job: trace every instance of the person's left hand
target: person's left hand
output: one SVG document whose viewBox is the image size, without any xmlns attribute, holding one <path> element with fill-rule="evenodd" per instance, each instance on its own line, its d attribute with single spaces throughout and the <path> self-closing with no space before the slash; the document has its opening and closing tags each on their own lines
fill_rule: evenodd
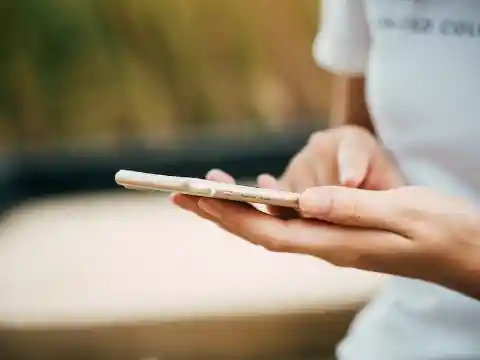
<svg viewBox="0 0 480 360">
<path fill-rule="evenodd" d="M 213 199 L 203 199 L 182 195 L 175 195 L 173 199 L 177 205 L 212 221 L 228 231 L 256 245 L 262 246 L 271 251 L 307 254 L 323 259 L 338 266 L 355 268 L 425 280 L 471 294 L 469 287 L 480 293 L 480 216 L 475 208 L 458 199 L 440 195 L 426 188 L 406 187 L 384 191 L 370 191 L 343 187 L 327 186 L 308 189 L 301 194 L 299 203 L 301 214 L 315 219 L 300 218 L 284 220 L 262 212 L 247 204 Z"/>
</svg>

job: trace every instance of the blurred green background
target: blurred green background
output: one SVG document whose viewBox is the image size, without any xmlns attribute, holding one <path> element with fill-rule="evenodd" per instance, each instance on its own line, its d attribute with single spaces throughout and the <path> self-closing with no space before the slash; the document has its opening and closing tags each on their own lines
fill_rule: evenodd
<svg viewBox="0 0 480 360">
<path fill-rule="evenodd" d="M 264 252 L 171 205 L 167 197 L 124 190 L 114 184 L 114 173 L 121 168 L 185 176 L 203 176 L 211 167 L 221 167 L 240 179 L 253 180 L 260 171 L 280 175 L 292 155 L 303 146 L 312 130 L 324 128 L 329 112 L 331 76 L 317 67 L 312 56 L 312 44 L 318 28 L 319 0 L 0 0 L 0 294 L 0 358 L 7 360 L 34 360 L 246 359 L 329 359 L 357 309 L 369 298 L 378 277 L 365 279 L 332 267 L 315 259 Z"/>
<path fill-rule="evenodd" d="M 311 53 L 312 42 L 318 27 L 318 2 L 314 0 L 75 0 L 6 0 L 0 5 L 0 151 L 57 147 L 100 147 L 113 148 L 136 140 L 153 147 L 202 132 L 242 134 L 261 129 L 271 131 L 285 131 L 298 124 L 325 120 L 329 101 L 330 77 L 315 66 Z"/>
</svg>

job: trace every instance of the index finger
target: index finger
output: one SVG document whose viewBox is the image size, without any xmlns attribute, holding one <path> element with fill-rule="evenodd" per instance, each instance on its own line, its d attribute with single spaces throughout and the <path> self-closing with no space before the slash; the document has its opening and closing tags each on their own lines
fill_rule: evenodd
<svg viewBox="0 0 480 360">
<path fill-rule="evenodd" d="M 375 149 L 375 142 L 366 134 L 364 135 L 357 132 L 353 132 L 345 135 L 338 145 L 337 156 L 340 183 L 345 186 L 354 187 L 360 186 L 367 176 L 372 156 Z"/>
</svg>

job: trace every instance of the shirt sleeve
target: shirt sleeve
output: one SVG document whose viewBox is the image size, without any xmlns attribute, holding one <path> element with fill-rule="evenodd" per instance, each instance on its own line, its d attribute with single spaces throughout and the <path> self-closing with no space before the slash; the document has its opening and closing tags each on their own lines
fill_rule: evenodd
<svg viewBox="0 0 480 360">
<path fill-rule="evenodd" d="M 364 74 L 370 46 L 370 34 L 366 18 L 363 0 L 322 0 L 321 5 L 320 28 L 313 45 L 313 51 L 314 57 L 318 65 L 323 68 L 334 73 L 345 74 Z"/>
</svg>

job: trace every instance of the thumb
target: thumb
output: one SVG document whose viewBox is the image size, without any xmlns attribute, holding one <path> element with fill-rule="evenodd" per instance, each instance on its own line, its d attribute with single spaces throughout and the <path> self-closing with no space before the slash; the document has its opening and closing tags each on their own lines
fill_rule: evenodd
<svg viewBox="0 0 480 360">
<path fill-rule="evenodd" d="M 375 140 L 366 132 L 353 131 L 344 135 L 338 146 L 337 153 L 337 158 L 340 184 L 344 186 L 353 187 L 359 187 L 363 182 L 367 176 L 370 165 L 375 149 Z"/>
<path fill-rule="evenodd" d="M 405 234 L 409 232 L 409 223 L 405 217 L 405 209 L 408 209 L 406 202 L 407 197 L 400 191 L 395 190 L 379 191 L 362 190 L 343 187 L 327 186 L 308 189 L 301 194 L 299 200 L 299 206 L 302 214 L 332 223 L 341 225 L 384 230 L 401 234 Z"/>
</svg>

